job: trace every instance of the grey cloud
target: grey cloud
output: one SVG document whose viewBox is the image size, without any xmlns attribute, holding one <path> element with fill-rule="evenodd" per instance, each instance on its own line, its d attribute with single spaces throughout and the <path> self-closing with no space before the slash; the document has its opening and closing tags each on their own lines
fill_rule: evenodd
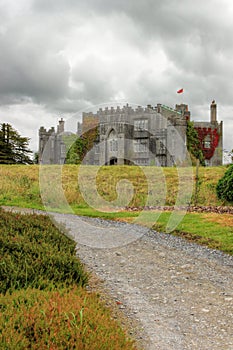
<svg viewBox="0 0 233 350">
<path fill-rule="evenodd" d="M 45 49 L 43 42 L 47 39 L 43 36 L 43 32 L 32 35 L 28 27 L 28 34 L 21 34 L 25 29 L 23 27 L 21 31 L 11 30 L 0 36 L 0 74 L 1 78 L 0 89 L 0 97 L 3 103 L 7 95 L 13 96 L 17 102 L 20 97 L 31 98 L 35 101 L 39 102 L 49 100 L 56 99 L 66 94 L 68 89 L 69 75 L 70 68 L 68 62 L 55 50 L 51 50 L 48 39 L 48 48 Z"/>
<path fill-rule="evenodd" d="M 115 73 L 108 70 L 108 64 L 96 56 L 94 55 L 89 55 L 83 58 L 83 60 L 76 65 L 73 69 L 72 73 L 72 77 L 73 81 L 81 85 L 81 89 L 80 93 L 86 100 L 93 101 L 94 104 L 100 102 L 104 102 L 109 101 L 112 96 L 114 92 L 112 85 L 111 76 Z"/>
</svg>

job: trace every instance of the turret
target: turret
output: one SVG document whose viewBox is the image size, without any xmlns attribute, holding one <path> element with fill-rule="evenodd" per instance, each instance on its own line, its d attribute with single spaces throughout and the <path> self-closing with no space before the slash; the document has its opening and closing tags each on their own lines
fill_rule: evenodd
<svg viewBox="0 0 233 350">
<path fill-rule="evenodd" d="M 59 119 L 59 125 L 57 127 L 57 133 L 59 134 L 63 132 L 64 132 L 64 126 L 65 122 L 62 117 L 60 121 Z"/>
<path fill-rule="evenodd" d="M 213 100 L 210 106 L 210 120 L 212 124 L 213 122 L 213 124 L 217 122 L 217 105 L 215 101 L 216 100 Z"/>
</svg>

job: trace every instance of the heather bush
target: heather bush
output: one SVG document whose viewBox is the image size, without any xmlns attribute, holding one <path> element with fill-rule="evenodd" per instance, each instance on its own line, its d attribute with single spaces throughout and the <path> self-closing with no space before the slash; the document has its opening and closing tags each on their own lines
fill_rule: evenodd
<svg viewBox="0 0 233 350">
<path fill-rule="evenodd" d="M 87 274 L 85 273 L 82 265 L 75 255 L 75 251 L 76 243 L 67 236 L 59 231 L 52 223 L 48 217 L 41 215 L 20 215 L 16 213 L 5 212 L 0 210 L 0 252 L 1 258 L 0 281 L 0 293 L 6 293 L 7 290 L 26 288 L 30 286 L 41 289 L 54 287 L 60 285 L 67 286 L 71 284 L 84 285 L 87 281 Z"/>
<path fill-rule="evenodd" d="M 108 310 L 104 308 L 97 295 L 93 293 L 87 293 L 81 288 L 74 287 L 74 288 L 55 290 L 57 291 L 41 291 L 30 288 L 26 290 L 16 291 L 10 295 L 9 291 L 4 297 L 0 298 L 1 311 L 0 318 L 0 337 L 1 349 L 5 350 L 14 349 L 53 349 L 103 350 L 131 350 L 135 349 L 133 343 L 127 339 L 123 331 L 111 317 Z"/>
</svg>

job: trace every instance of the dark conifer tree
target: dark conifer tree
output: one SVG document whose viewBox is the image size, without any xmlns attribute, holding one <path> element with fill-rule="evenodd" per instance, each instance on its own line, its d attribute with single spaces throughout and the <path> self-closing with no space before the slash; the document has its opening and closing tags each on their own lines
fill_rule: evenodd
<svg viewBox="0 0 233 350">
<path fill-rule="evenodd" d="M 29 143 L 29 138 L 20 136 L 20 135 L 10 124 L 2 123 L 0 126 L 0 164 L 31 164 L 33 163 L 30 157 L 31 151 L 28 147 Z"/>
</svg>

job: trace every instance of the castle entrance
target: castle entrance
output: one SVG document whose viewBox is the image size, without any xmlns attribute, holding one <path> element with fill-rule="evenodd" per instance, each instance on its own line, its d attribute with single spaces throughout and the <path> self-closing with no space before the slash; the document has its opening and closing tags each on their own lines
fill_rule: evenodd
<svg viewBox="0 0 233 350">
<path fill-rule="evenodd" d="M 117 159 L 118 158 L 114 157 L 110 159 L 109 165 L 117 165 Z"/>
</svg>

